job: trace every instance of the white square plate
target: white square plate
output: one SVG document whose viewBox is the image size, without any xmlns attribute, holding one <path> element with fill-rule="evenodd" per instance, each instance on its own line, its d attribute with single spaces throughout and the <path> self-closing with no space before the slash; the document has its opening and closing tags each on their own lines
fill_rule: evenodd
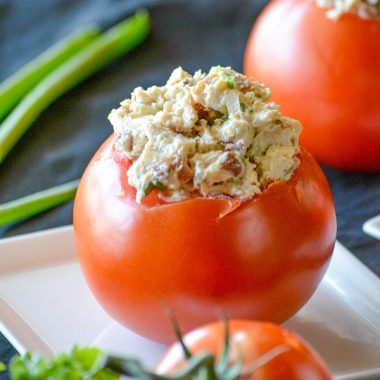
<svg viewBox="0 0 380 380">
<path fill-rule="evenodd" d="M 94 345 L 116 354 L 134 356 L 146 364 L 153 366 L 167 347 L 140 337 L 117 324 L 99 306 L 87 287 L 76 260 L 72 226 L 60 228 L 7 239 L 0 240 L 0 330 L 22 354 L 27 350 L 37 351 L 44 355 L 51 355 L 57 352 L 70 349 L 74 344 L 87 345 Z M 346 249 L 341 244 L 337 243 L 329 270 L 312 298 L 299 313 L 286 323 L 286 327 L 296 332 L 313 345 L 327 363 L 336 379 L 380 379 L 380 280 Z"/>
</svg>

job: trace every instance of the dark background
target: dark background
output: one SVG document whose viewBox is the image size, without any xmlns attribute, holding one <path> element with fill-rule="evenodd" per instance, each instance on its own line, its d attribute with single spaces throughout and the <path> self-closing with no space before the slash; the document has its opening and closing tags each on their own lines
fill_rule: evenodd
<svg viewBox="0 0 380 380">
<path fill-rule="evenodd" d="M 106 27 L 127 15 L 138 6 L 145 5 L 151 12 L 153 30 L 146 42 L 130 54 L 119 60 L 54 103 L 34 124 L 0 167 L 0 203 L 8 201 L 80 177 L 87 163 L 100 144 L 113 130 L 107 119 L 108 113 L 138 85 L 145 87 L 155 84 L 164 84 L 173 69 L 179 65 L 192 73 L 198 69 L 208 70 L 213 65 L 231 66 L 238 71 L 242 71 L 242 57 L 249 32 L 258 14 L 268 1 L 262 0 L 193 0 L 153 1 L 113 0 L 0 0 L 0 82 L 21 66 L 56 42 L 83 25 L 95 22 Z M 342 172 L 323 167 L 332 187 L 336 205 L 338 224 L 338 239 L 378 275 L 380 275 L 380 243 L 362 233 L 362 224 L 370 217 L 380 213 L 380 174 L 367 175 Z M 0 228 L 0 238 L 66 225 L 72 223 L 72 202 L 28 220 Z M 7 361 L 14 352 L 11 347 L 0 334 L 0 360 Z"/>
</svg>

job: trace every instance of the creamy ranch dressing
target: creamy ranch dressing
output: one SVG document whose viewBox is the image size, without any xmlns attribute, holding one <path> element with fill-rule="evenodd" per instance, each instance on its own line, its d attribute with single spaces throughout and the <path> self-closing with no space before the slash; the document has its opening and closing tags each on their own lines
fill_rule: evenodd
<svg viewBox="0 0 380 380">
<path fill-rule="evenodd" d="M 153 86 L 145 90 L 139 86 L 132 92 L 131 98 L 123 101 L 121 107 L 111 112 L 109 118 L 113 125 L 116 137 L 115 145 L 132 163 L 128 173 L 129 183 L 137 189 L 136 199 L 138 203 L 154 188 L 158 189 L 159 197 L 169 201 L 175 201 L 189 198 L 195 195 L 208 196 L 224 195 L 234 197 L 242 201 L 249 199 L 258 194 L 271 183 L 278 180 L 288 180 L 300 163 L 296 155 L 299 151 L 298 138 L 301 131 L 300 123 L 281 114 L 277 104 L 266 102 L 270 97 L 269 89 L 251 79 L 228 68 L 218 67 L 212 67 L 209 73 L 198 71 L 192 76 L 181 68 L 175 69 L 164 87 Z"/>
<path fill-rule="evenodd" d="M 352 13 L 357 15 L 362 18 L 367 19 L 380 18 L 380 0 L 315 0 L 317 5 L 325 8 L 329 8 L 327 13 L 328 17 L 334 19 L 338 19 L 342 15 L 346 13 Z"/>
</svg>

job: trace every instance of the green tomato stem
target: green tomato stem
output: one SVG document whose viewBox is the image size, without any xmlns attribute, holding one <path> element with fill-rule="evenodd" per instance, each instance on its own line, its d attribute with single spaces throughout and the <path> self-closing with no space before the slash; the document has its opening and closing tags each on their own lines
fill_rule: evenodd
<svg viewBox="0 0 380 380">
<path fill-rule="evenodd" d="M 30 92 L 4 121 L 0 128 L 0 163 L 4 160 L 6 156 L 13 147 L 31 125 L 44 110 L 58 98 L 77 85 L 138 45 L 143 41 L 149 32 L 150 28 L 150 19 L 147 11 L 140 11 L 133 16 L 119 23 L 97 38 L 81 51 L 68 60 L 51 73 L 44 79 Z"/>
<path fill-rule="evenodd" d="M 97 37 L 100 33 L 100 29 L 95 26 L 90 26 L 76 32 L 54 45 L 24 66 L 3 82 L 0 85 L 0 121 L 2 121 L 31 89 L 35 87 L 44 77 L 81 50 Z"/>
<path fill-rule="evenodd" d="M 43 191 L 6 203 L 0 205 L 0 225 L 4 225 L 25 218 L 30 217 L 66 202 L 74 198 L 79 182 L 79 180 L 75 180 L 65 184 L 53 187 Z"/>
<path fill-rule="evenodd" d="M 214 369 L 214 358 L 212 355 L 205 353 L 193 357 L 188 360 L 185 367 L 181 370 L 169 375 L 161 375 L 148 371 L 137 361 L 133 359 L 114 357 L 116 356 L 108 356 L 104 367 L 109 369 L 116 373 L 141 379 L 150 380 L 217 380 L 217 376 Z"/>
</svg>

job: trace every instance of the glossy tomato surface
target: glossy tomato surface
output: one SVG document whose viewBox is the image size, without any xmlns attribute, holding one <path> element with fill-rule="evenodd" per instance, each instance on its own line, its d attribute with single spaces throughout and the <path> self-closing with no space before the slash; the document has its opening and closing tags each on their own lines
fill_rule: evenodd
<svg viewBox="0 0 380 380">
<path fill-rule="evenodd" d="M 113 150 L 113 135 L 102 146 L 89 164 L 80 183 L 74 205 L 74 227 L 78 256 L 89 286 L 101 304 L 115 319 L 136 332 L 151 339 L 168 342 L 174 338 L 171 324 L 164 310 L 166 305 L 171 307 L 186 331 L 215 319 L 218 310 L 222 310 L 231 318 L 263 319 L 278 322 L 286 320 L 299 310 L 313 293 L 326 270 L 335 243 L 336 231 L 335 211 L 328 183 L 315 160 L 304 149 L 300 155 L 301 164 L 288 182 L 280 181 L 273 184 L 259 196 L 241 204 L 230 198 L 197 198 L 166 204 L 158 199 L 153 191 L 141 205 L 135 202 L 135 189 L 128 184 L 127 170 L 130 163 Z"/>
<path fill-rule="evenodd" d="M 274 354 L 272 359 L 267 361 L 249 376 L 244 378 L 248 380 L 272 380 L 276 379 L 297 380 L 327 380 L 332 378 L 325 364 L 316 352 L 298 336 L 279 326 L 271 323 L 245 320 L 231 320 L 229 324 L 230 359 L 232 364 L 242 357 L 243 363 L 242 373 L 258 362 L 258 358 L 262 358 L 270 352 Z M 224 326 L 222 322 L 214 322 L 196 329 L 185 336 L 184 341 L 187 347 L 193 355 L 204 353 L 213 354 L 217 359 L 221 356 L 225 339 Z M 181 346 L 176 342 L 168 351 L 158 365 L 156 372 L 160 374 L 169 374 L 184 367 L 185 361 Z"/>
<path fill-rule="evenodd" d="M 317 159 L 326 164 L 342 169 L 353 171 L 380 171 L 380 51 L 379 47 L 380 35 L 380 20 L 364 20 L 353 14 L 345 14 L 336 21 L 326 18 L 326 10 L 316 6 L 313 1 L 303 0 L 272 0 L 260 16 L 252 31 L 246 47 L 244 67 L 245 73 L 264 83 L 272 90 L 273 100 L 279 104 L 283 113 L 300 120 L 303 125 L 303 131 L 300 141 Z"/>
</svg>

